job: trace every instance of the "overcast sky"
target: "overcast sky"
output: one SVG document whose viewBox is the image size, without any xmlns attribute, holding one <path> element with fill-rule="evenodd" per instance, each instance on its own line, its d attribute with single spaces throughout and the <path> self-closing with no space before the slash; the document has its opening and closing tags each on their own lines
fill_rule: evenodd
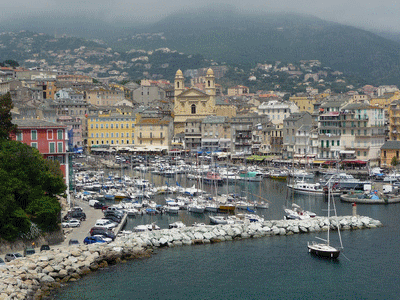
<svg viewBox="0 0 400 300">
<path fill-rule="evenodd" d="M 39 15 L 45 17 L 52 16 L 80 14 L 85 16 L 89 15 L 109 21 L 114 21 L 120 19 L 147 22 L 157 20 L 177 10 L 197 8 L 202 7 L 212 8 L 217 2 L 220 6 L 229 5 L 234 6 L 239 10 L 247 10 L 257 12 L 294 12 L 314 15 L 323 19 L 370 29 L 379 29 L 400 32 L 400 1 L 384 0 L 266 0 L 225 0 L 221 1 L 216 0 L 120 0 L 18 0 L 1 0 L 0 20 L 10 19 L 15 20 L 31 15 Z"/>
</svg>

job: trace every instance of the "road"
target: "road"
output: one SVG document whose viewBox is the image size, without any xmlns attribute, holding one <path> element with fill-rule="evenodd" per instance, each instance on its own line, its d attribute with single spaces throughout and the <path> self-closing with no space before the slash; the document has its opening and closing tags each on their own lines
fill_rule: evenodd
<svg viewBox="0 0 400 300">
<path fill-rule="evenodd" d="M 96 220 L 102 218 L 104 215 L 101 209 L 95 209 L 89 206 L 88 202 L 74 199 L 70 199 L 75 206 L 80 206 L 86 214 L 86 220 L 81 222 L 81 226 L 76 228 L 67 228 L 63 229 L 65 233 L 65 240 L 61 244 L 55 245 L 51 245 L 50 248 L 56 248 L 60 247 L 67 246 L 70 239 L 76 239 L 82 244 L 85 237 L 89 235 L 89 232 L 96 222 Z M 0 253 L 0 256 L 3 260 L 6 253 Z M 17 249 L 19 250 L 14 252 L 18 252 L 22 254 L 24 249 Z M 36 248 L 35 247 L 36 253 L 40 252 L 40 247 Z M 62 214 L 63 217 L 66 213 L 66 210 Z"/>
</svg>

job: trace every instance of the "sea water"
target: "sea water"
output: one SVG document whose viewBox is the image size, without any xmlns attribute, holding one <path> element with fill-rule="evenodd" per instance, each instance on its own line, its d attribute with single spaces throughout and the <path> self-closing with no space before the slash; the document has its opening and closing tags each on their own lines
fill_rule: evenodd
<svg viewBox="0 0 400 300">
<path fill-rule="evenodd" d="M 357 205 L 357 214 L 368 216 L 381 221 L 385 226 L 380 228 L 341 232 L 345 250 L 337 261 L 324 260 L 309 255 L 307 251 L 307 242 L 315 238 L 315 234 L 306 234 L 287 236 L 277 236 L 242 240 L 213 244 L 161 249 L 156 251 L 152 257 L 112 266 L 87 276 L 77 282 L 66 285 L 53 296 L 57 299 L 230 299 L 398 299 L 400 292 L 400 277 L 398 273 L 400 262 L 398 251 L 399 240 L 400 205 Z M 321 197 L 291 195 L 287 190 L 285 182 L 264 179 L 260 187 L 260 183 L 236 183 L 237 191 L 249 190 L 254 194 L 261 190 L 260 194 L 271 202 L 268 210 L 257 212 L 267 219 L 283 219 L 283 206 L 289 206 L 293 202 L 320 215 L 326 215 L 326 201 Z M 127 225 L 127 229 L 154 221 L 163 229 L 171 222 L 181 220 L 188 224 L 195 222 L 207 222 L 207 216 L 181 212 L 176 216 L 161 215 L 132 218 Z M 338 215 L 350 215 L 352 211 L 351 204 L 336 201 Z M 226 185 L 219 188 L 226 191 Z M 229 188 L 233 193 L 232 184 Z M 332 243 L 338 242 L 334 238 Z"/>
</svg>

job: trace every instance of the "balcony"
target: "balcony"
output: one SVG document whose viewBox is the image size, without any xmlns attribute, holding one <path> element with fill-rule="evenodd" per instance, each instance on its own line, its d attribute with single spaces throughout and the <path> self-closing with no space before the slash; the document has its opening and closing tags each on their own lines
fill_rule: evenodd
<svg viewBox="0 0 400 300">
<path fill-rule="evenodd" d="M 346 145 L 345 150 L 369 150 L 370 148 L 370 146 L 363 146 L 359 145 L 361 146 L 353 146 L 347 147 Z"/>
<path fill-rule="evenodd" d="M 163 140 L 166 138 L 164 137 L 138 137 L 139 140 Z"/>
</svg>

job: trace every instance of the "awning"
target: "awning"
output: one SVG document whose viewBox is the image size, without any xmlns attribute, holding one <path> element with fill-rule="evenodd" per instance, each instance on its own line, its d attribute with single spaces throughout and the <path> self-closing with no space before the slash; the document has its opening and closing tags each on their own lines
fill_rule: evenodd
<svg viewBox="0 0 400 300">
<path fill-rule="evenodd" d="M 324 160 L 315 160 L 311 162 L 314 164 L 321 164 L 325 162 Z"/>
<path fill-rule="evenodd" d="M 342 150 L 341 149 L 340 154 L 355 154 L 355 151 L 353 150 Z"/>
<path fill-rule="evenodd" d="M 366 161 L 356 160 L 351 160 L 347 161 L 343 161 L 340 163 L 345 164 L 367 164 L 367 163 Z"/>
</svg>

